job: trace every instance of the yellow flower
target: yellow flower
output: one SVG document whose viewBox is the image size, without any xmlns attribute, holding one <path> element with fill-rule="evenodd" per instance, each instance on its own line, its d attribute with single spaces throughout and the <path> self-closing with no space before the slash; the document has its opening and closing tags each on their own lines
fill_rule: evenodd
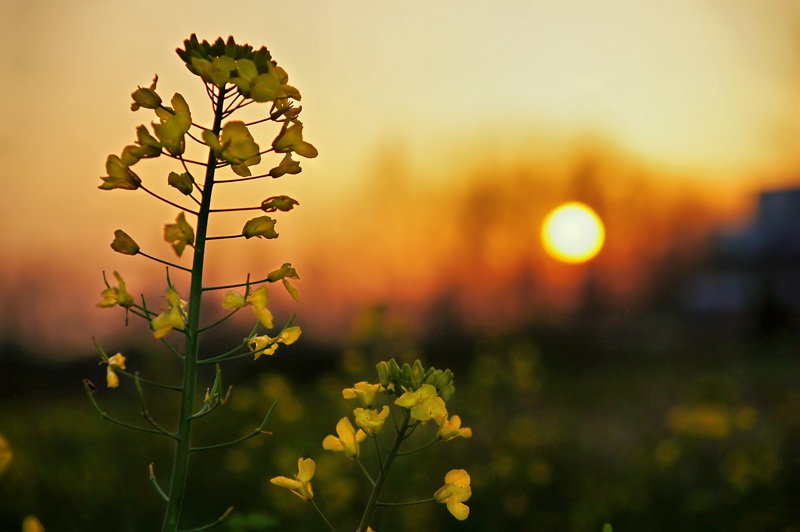
<svg viewBox="0 0 800 532">
<path fill-rule="evenodd" d="M 353 388 L 347 388 L 342 391 L 342 394 L 345 399 L 358 399 L 361 405 L 366 408 L 370 408 L 374 403 L 376 394 L 382 390 L 382 386 L 379 384 L 370 384 L 364 380 L 355 384 Z"/>
<path fill-rule="evenodd" d="M 461 421 L 459 416 L 455 415 L 450 418 L 446 415 L 441 417 L 437 417 L 435 420 L 440 427 L 437 436 L 444 441 L 448 441 L 459 437 L 468 438 L 472 437 L 472 429 L 467 427 L 461 429 Z"/>
<path fill-rule="evenodd" d="M 244 296 L 234 291 L 228 291 L 225 295 L 222 304 L 223 308 L 230 310 L 238 309 L 243 307 L 247 304 Z"/>
<path fill-rule="evenodd" d="M 266 286 L 261 286 L 249 294 L 245 303 L 251 305 L 253 313 L 261 324 L 268 329 L 273 328 L 273 318 L 271 313 L 267 307 L 268 301 L 268 292 Z"/>
<path fill-rule="evenodd" d="M 185 151 L 185 135 L 190 129 L 192 122 L 190 110 L 188 105 L 182 95 L 176 92 L 171 100 L 173 108 L 159 107 L 154 110 L 160 119 L 160 123 L 153 123 L 152 126 L 160 145 L 164 147 L 168 152 L 174 156 L 179 156 Z"/>
<path fill-rule="evenodd" d="M 269 329 L 273 327 L 273 317 L 267 306 L 269 300 L 267 287 L 263 285 L 249 293 L 247 297 L 235 291 L 230 291 L 225 294 L 222 304 L 223 308 L 230 310 L 234 310 L 250 305 L 254 315 L 263 326 Z"/>
<path fill-rule="evenodd" d="M 291 265 L 290 263 L 284 263 L 281 268 L 268 274 L 268 280 L 271 282 L 275 282 L 280 279 L 288 292 L 296 302 L 299 298 L 299 294 L 296 288 L 292 285 L 288 279 L 299 279 L 299 276 L 296 271 Z"/>
<path fill-rule="evenodd" d="M 193 245 L 194 241 L 194 232 L 191 226 L 186 222 L 184 213 L 182 211 L 176 219 L 176 223 L 172 224 L 166 224 L 164 228 L 164 240 L 169 243 L 180 258 L 184 250 L 186 245 Z"/>
<path fill-rule="evenodd" d="M 134 101 L 131 105 L 131 110 L 135 111 L 142 107 L 150 109 L 155 109 L 159 107 L 162 102 L 162 100 L 159 95 L 155 91 L 158 79 L 157 74 L 153 80 L 152 84 L 147 88 L 138 87 L 137 90 L 132 93 L 131 96 Z"/>
<path fill-rule="evenodd" d="M 274 212 L 279 210 L 285 212 L 292 210 L 295 205 L 299 205 L 298 201 L 285 195 L 281 195 L 279 196 L 272 196 L 262 201 L 261 208 L 264 212 Z"/>
<path fill-rule="evenodd" d="M 107 288 L 101 292 L 101 301 L 95 306 L 103 308 L 109 308 L 118 305 L 122 307 L 127 308 L 133 305 L 134 301 L 131 295 L 127 292 L 125 282 L 117 271 L 112 272 L 118 283 L 118 288 L 111 288 L 106 281 Z"/>
<path fill-rule="evenodd" d="M 248 347 L 255 353 L 255 359 L 258 359 L 262 354 L 273 355 L 277 349 L 279 344 L 290 345 L 296 342 L 301 333 L 300 327 L 296 326 L 285 328 L 276 338 L 272 338 L 266 335 L 262 336 L 256 336 L 248 343 Z"/>
<path fill-rule="evenodd" d="M 127 190 L 137 190 L 141 184 L 141 179 L 126 165 L 121 160 L 117 155 L 108 155 L 105 167 L 108 175 L 100 178 L 104 181 L 98 188 L 104 190 L 120 189 Z"/>
<path fill-rule="evenodd" d="M 114 233 L 115 237 L 113 242 L 111 244 L 111 248 L 118 253 L 129 255 L 134 255 L 139 254 L 140 248 L 136 242 L 128 235 L 124 231 L 117 229 Z"/>
<path fill-rule="evenodd" d="M 300 101 L 301 96 L 298 90 L 292 86 L 288 85 L 288 76 L 283 68 L 275 66 L 270 62 L 267 63 L 267 73 L 260 75 L 253 80 L 251 84 L 251 95 L 254 100 L 260 102 L 273 101 L 279 98 L 283 98 L 290 97 Z"/>
<path fill-rule="evenodd" d="M 411 417 L 422 422 L 425 422 L 435 417 L 443 416 L 447 414 L 445 403 L 437 394 L 436 388 L 430 384 L 423 384 L 417 391 L 407 391 L 395 401 L 396 405 L 411 409 Z"/>
<path fill-rule="evenodd" d="M 302 170 L 299 161 L 294 161 L 291 156 L 290 152 L 286 154 L 277 167 L 272 168 L 269 172 L 270 177 L 277 178 L 287 174 L 299 174 Z"/>
<path fill-rule="evenodd" d="M 256 165 L 261 162 L 260 148 L 250 133 L 245 123 L 240 121 L 230 121 L 223 126 L 219 138 L 210 130 L 203 131 L 203 141 L 211 148 L 218 159 L 228 162 L 235 173 L 243 177 L 249 177 L 251 173 L 248 167 Z"/>
<path fill-rule="evenodd" d="M 457 519 L 463 521 L 469 516 L 469 507 L 462 503 L 471 497 L 470 478 L 467 472 L 462 469 L 455 469 L 448 472 L 445 477 L 445 485 L 437 490 L 434 495 L 437 502 L 446 504 L 448 511 Z"/>
<path fill-rule="evenodd" d="M 358 457 L 360 451 L 359 444 L 365 439 L 367 435 L 364 431 L 360 429 L 356 432 L 352 424 L 348 418 L 344 417 L 336 424 L 336 430 L 338 437 L 331 435 L 326 436 L 323 441 L 323 448 L 335 452 L 344 452 L 347 457 L 354 458 Z"/>
<path fill-rule="evenodd" d="M 183 194 L 188 196 L 192 193 L 194 186 L 193 177 L 187 172 L 179 174 L 175 172 L 171 172 L 168 176 L 168 184 L 179 191 Z"/>
<path fill-rule="evenodd" d="M 317 149 L 311 144 L 303 140 L 302 136 L 303 124 L 298 120 L 293 120 L 290 126 L 285 121 L 279 134 L 272 143 L 273 148 L 276 153 L 283 153 L 294 152 L 306 158 L 313 158 L 317 157 L 318 153 Z"/>
<path fill-rule="evenodd" d="M 180 297 L 174 289 L 170 288 L 167 293 L 167 298 L 169 305 L 164 311 L 151 321 L 151 325 L 154 330 L 154 336 L 159 339 L 163 338 L 173 329 L 184 330 L 185 326 L 184 319 L 184 309 L 185 303 Z"/>
<path fill-rule="evenodd" d="M 376 436 L 381 432 L 384 424 L 390 412 L 389 407 L 385 404 L 381 411 L 361 408 L 356 408 L 354 411 L 355 420 L 357 425 L 369 435 Z"/>
<path fill-rule="evenodd" d="M 119 379 L 114 369 L 125 369 L 125 362 L 126 358 L 120 353 L 117 354 L 109 358 L 107 364 L 107 387 L 112 388 L 118 387 L 119 383 Z"/>
<path fill-rule="evenodd" d="M 270 239 L 276 238 L 279 236 L 275 229 L 276 220 L 268 216 L 261 216 L 248 220 L 244 226 L 241 234 L 247 239 L 254 237 Z"/>
<path fill-rule="evenodd" d="M 273 478 L 269 481 L 273 484 L 290 490 L 291 492 L 305 500 L 309 500 L 313 498 L 313 490 L 310 481 L 313 477 L 315 472 L 315 463 L 311 458 L 306 459 L 300 458 L 298 461 L 298 472 L 293 479 L 281 476 Z"/>
</svg>

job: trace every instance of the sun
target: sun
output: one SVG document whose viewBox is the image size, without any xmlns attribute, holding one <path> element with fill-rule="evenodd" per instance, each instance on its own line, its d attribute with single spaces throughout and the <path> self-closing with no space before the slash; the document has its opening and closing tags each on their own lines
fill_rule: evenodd
<svg viewBox="0 0 800 532">
<path fill-rule="evenodd" d="M 546 216 L 542 225 L 541 235 L 544 248 L 552 257 L 563 262 L 575 264 L 585 262 L 593 258 L 602 248 L 605 238 L 605 231 L 603 223 L 597 214 L 587 205 L 577 202 L 570 202 L 561 205 L 553 210 Z"/>
</svg>

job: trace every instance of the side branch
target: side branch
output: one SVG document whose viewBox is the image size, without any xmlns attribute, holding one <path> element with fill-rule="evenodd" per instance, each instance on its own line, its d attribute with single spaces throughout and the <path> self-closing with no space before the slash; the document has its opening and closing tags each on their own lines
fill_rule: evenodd
<svg viewBox="0 0 800 532">
<path fill-rule="evenodd" d="M 250 433 L 240 438 L 226 442 L 207 446 L 194 447 L 190 448 L 192 452 L 211 450 L 222 448 L 242 442 L 261 434 L 271 434 L 271 432 L 263 430 L 277 403 L 277 399 L 271 406 L 260 426 Z"/>
<path fill-rule="evenodd" d="M 102 418 L 115 424 L 134 430 L 151 434 L 166 435 L 170 434 L 162 432 L 161 431 L 124 422 L 112 417 L 105 412 L 101 408 L 94 398 L 93 395 L 95 388 L 88 379 L 83 379 L 84 387 L 88 398 L 95 409 Z"/>
<path fill-rule="evenodd" d="M 138 371 L 134 376 L 135 386 L 140 399 L 141 413 L 142 417 L 157 431 L 166 436 L 177 439 L 176 435 L 169 432 L 164 429 L 151 417 L 147 408 L 144 393 L 139 378 Z"/>
<path fill-rule="evenodd" d="M 160 388 L 172 391 L 181 392 L 182 390 L 181 386 L 170 385 L 162 383 L 139 377 L 138 374 L 134 375 L 134 374 L 118 368 L 114 368 L 115 372 L 134 379 L 143 384 Z"/>
<path fill-rule="evenodd" d="M 234 284 L 227 285 L 223 285 L 208 287 L 203 288 L 204 291 L 212 291 L 229 289 L 243 287 L 250 285 L 266 282 L 271 282 L 268 277 L 266 278 L 257 280 Z"/>
<path fill-rule="evenodd" d="M 208 211 L 212 213 L 231 212 L 243 211 L 254 210 L 260 210 L 263 208 L 260 206 L 256 206 L 254 207 L 243 207 L 233 208 L 215 209 L 211 209 Z"/>
<path fill-rule="evenodd" d="M 140 250 L 138 254 L 156 262 L 158 262 L 167 266 L 175 268 L 186 272 L 191 273 L 191 269 L 169 262 L 152 256 L 145 253 Z"/>
<path fill-rule="evenodd" d="M 139 187 L 140 188 L 152 196 L 163 202 L 175 207 L 195 215 L 198 215 L 198 212 L 187 208 L 169 200 L 153 192 L 141 184 Z M 182 157 L 180 160 L 183 161 Z"/>
<path fill-rule="evenodd" d="M 214 183 L 220 184 L 218 183 L 229 183 L 246 181 L 264 178 L 267 177 L 271 177 L 269 173 L 263 174 L 254 176 L 237 178 L 226 179 L 218 180 Z"/>
<path fill-rule="evenodd" d="M 233 512 L 234 508 L 233 506 L 230 506 L 217 520 L 210 524 L 195 528 L 182 530 L 181 532 L 199 532 L 203 531 L 208 530 L 215 527 L 226 519 Z"/>
<path fill-rule="evenodd" d="M 155 476 L 154 469 L 154 463 L 149 464 L 149 477 L 150 481 L 153 485 L 157 492 L 160 496 L 165 502 L 169 502 L 169 498 L 159 485 Z"/>
</svg>

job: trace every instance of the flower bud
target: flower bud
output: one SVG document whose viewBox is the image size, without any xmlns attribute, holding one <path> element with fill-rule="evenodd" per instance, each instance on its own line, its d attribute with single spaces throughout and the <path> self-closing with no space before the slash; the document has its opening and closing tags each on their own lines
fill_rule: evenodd
<svg viewBox="0 0 800 532">
<path fill-rule="evenodd" d="M 406 387 L 410 386 L 412 380 L 411 367 L 410 365 L 406 363 L 402 367 L 400 375 L 401 379 L 402 379 L 401 384 Z"/>
<path fill-rule="evenodd" d="M 418 389 L 423 383 L 424 376 L 425 372 L 423 367 L 421 361 L 417 359 L 411 369 L 410 374 L 410 380 L 412 389 Z"/>
<path fill-rule="evenodd" d="M 389 362 L 390 381 L 395 384 L 399 384 L 403 372 L 393 357 Z"/>
<path fill-rule="evenodd" d="M 448 368 L 440 375 L 435 384 L 436 387 L 440 396 L 445 401 L 449 400 L 455 392 L 455 387 L 453 383 L 453 374 Z"/>
<path fill-rule="evenodd" d="M 380 361 L 376 366 L 378 372 L 379 380 L 380 384 L 385 388 L 389 386 L 390 382 L 390 372 L 388 363 L 384 361 Z"/>
</svg>

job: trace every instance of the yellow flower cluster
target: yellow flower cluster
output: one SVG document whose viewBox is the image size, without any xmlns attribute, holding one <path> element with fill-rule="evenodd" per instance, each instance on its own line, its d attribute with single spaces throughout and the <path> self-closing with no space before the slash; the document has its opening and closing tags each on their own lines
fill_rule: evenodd
<svg viewBox="0 0 800 532">
<path fill-rule="evenodd" d="M 387 420 L 392 414 L 392 404 L 401 409 L 403 422 L 394 426 L 397 431 L 397 437 L 386 463 L 390 464 L 399 451 L 401 442 L 419 426 L 433 420 L 438 427 L 434 440 L 412 451 L 407 451 L 400 454 L 408 454 L 438 442 L 445 442 L 460 438 L 472 438 L 472 428 L 462 426 L 461 418 L 457 415 L 449 415 L 445 402 L 454 392 L 452 373 L 448 370 L 424 369 L 418 360 L 413 367 L 405 364 L 402 368 L 392 361 L 378 364 L 380 382 L 375 384 L 362 381 L 342 390 L 343 398 L 356 400 L 360 406 L 353 410 L 354 424 L 349 417 L 342 417 L 336 424 L 336 435 L 327 435 L 322 442 L 323 449 L 334 452 L 339 452 L 356 461 L 372 481 L 373 486 L 382 486 L 382 480 L 374 481 L 360 460 L 361 445 L 369 436 L 377 439 L 383 431 Z M 445 484 L 435 492 L 431 500 L 445 505 L 450 513 L 458 520 L 464 520 L 468 517 L 470 509 L 465 503 L 471 496 L 470 475 L 464 469 L 454 469 L 445 474 Z M 313 466 L 309 474 L 309 459 L 301 459 L 298 465 L 299 472 L 294 479 L 279 477 L 271 479 L 272 483 L 288 489 L 305 500 L 309 500 L 314 496 L 309 482 L 313 473 Z M 378 399 L 383 394 L 396 397 L 392 403 L 379 406 Z M 364 519 L 372 517 L 369 506 Z M 258 347 L 264 350 L 266 343 Z M 381 475 L 386 474 L 382 468 Z"/>
</svg>

